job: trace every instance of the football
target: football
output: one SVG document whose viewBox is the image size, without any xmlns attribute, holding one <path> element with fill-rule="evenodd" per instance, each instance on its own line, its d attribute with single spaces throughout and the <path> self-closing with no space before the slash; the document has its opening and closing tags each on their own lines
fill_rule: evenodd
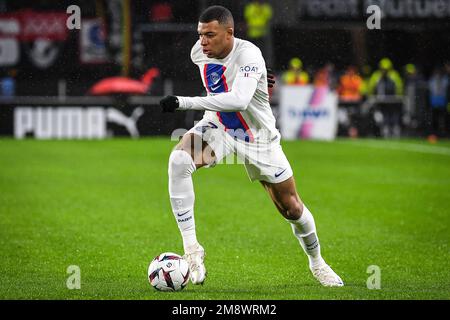
<svg viewBox="0 0 450 320">
<path fill-rule="evenodd" d="M 167 252 L 159 255 L 152 260 L 148 268 L 148 278 L 150 283 L 156 290 L 163 291 L 180 291 L 186 286 L 189 280 L 189 272 L 188 263 L 179 255 L 171 252 Z"/>
</svg>

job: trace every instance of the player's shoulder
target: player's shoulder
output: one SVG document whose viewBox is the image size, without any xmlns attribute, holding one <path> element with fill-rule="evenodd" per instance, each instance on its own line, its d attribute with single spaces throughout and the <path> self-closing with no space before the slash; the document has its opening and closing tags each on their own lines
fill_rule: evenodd
<svg viewBox="0 0 450 320">
<path fill-rule="evenodd" d="M 197 40 L 197 41 L 193 46 L 191 50 L 191 60 L 195 63 L 199 62 L 198 61 L 202 56 L 202 48 L 200 42 L 200 40 Z"/>
<path fill-rule="evenodd" d="M 251 52 L 255 54 L 263 56 L 261 51 L 256 45 L 251 42 L 250 41 L 238 38 L 235 38 L 237 42 L 237 51 L 240 52 Z"/>
<path fill-rule="evenodd" d="M 263 59 L 262 53 L 260 49 L 254 44 L 251 42 L 247 40 L 236 38 L 235 39 L 237 42 L 236 50 L 236 54 L 246 60 L 250 58 L 253 59 Z"/>
</svg>

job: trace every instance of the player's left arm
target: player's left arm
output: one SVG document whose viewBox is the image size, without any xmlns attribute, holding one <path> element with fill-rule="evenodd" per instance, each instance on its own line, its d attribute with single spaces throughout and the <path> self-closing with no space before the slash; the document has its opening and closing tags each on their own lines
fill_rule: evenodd
<svg viewBox="0 0 450 320">
<path fill-rule="evenodd" d="M 230 91 L 213 96 L 201 97 L 181 97 L 169 96 L 162 99 L 160 103 L 164 111 L 168 112 L 176 110 L 206 110 L 223 112 L 238 111 L 242 111 L 246 109 L 250 102 L 258 86 L 258 82 L 263 74 L 265 67 L 264 61 L 260 53 L 254 51 L 256 50 L 248 50 L 242 54 L 238 60 L 239 68 L 232 87 Z"/>
</svg>

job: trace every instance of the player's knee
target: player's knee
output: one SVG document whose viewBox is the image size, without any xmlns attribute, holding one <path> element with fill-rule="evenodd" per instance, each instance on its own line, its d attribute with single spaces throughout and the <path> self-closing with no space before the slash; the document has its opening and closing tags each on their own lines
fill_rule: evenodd
<svg viewBox="0 0 450 320">
<path fill-rule="evenodd" d="M 190 154 L 183 150 L 175 150 L 170 153 L 168 171 L 169 177 L 175 177 L 184 178 L 189 176 L 195 171 L 196 167 L 192 158 Z"/>
<path fill-rule="evenodd" d="M 283 204 L 285 211 L 285 218 L 289 219 L 290 220 L 298 220 L 302 214 L 303 206 L 302 202 L 298 200 L 299 199 L 295 196 L 290 196 L 286 198 Z"/>
</svg>

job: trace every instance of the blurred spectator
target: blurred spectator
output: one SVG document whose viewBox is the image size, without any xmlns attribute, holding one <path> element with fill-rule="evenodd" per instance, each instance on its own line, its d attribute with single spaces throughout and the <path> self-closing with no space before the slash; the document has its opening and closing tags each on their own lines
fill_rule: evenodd
<svg viewBox="0 0 450 320">
<path fill-rule="evenodd" d="M 284 84 L 293 85 L 305 85 L 309 83 L 309 77 L 308 73 L 303 70 L 303 64 L 300 58 L 295 57 L 290 60 L 289 67 L 289 69 L 282 74 L 282 80 Z"/>
<path fill-rule="evenodd" d="M 368 94 L 368 86 L 372 70 L 371 66 L 366 64 L 362 67 L 361 72 L 362 79 L 361 94 L 363 96 L 367 96 Z"/>
<path fill-rule="evenodd" d="M 403 82 L 398 72 L 393 67 L 391 60 L 387 58 L 383 58 L 379 63 L 379 69 L 374 72 L 369 79 L 368 88 L 368 94 L 376 97 L 377 101 L 375 106 L 381 113 L 383 118 L 382 123 L 382 136 L 387 137 L 391 136 L 400 137 L 400 131 L 402 108 L 402 101 L 386 101 L 384 97 L 390 97 L 401 96 L 403 93 Z"/>
<path fill-rule="evenodd" d="M 368 92 L 370 95 L 387 96 L 392 96 L 396 95 L 399 96 L 403 94 L 403 82 L 399 74 L 393 67 L 391 60 L 387 58 L 383 58 L 379 63 L 379 69 L 374 72 L 371 76 L 369 80 L 368 88 Z"/>
<path fill-rule="evenodd" d="M 359 74 L 354 66 L 349 66 L 343 75 L 341 76 L 339 81 L 338 92 L 340 100 L 344 102 L 359 102 L 362 97 L 361 93 L 363 85 L 363 80 Z"/>
<path fill-rule="evenodd" d="M 416 129 L 420 126 L 425 127 L 425 122 L 427 111 L 424 107 L 427 105 L 427 84 L 415 65 L 411 63 L 405 65 L 404 70 L 405 94 L 406 99 L 404 107 L 403 122 L 406 126 L 412 129 Z"/>
<path fill-rule="evenodd" d="M 324 67 L 319 69 L 316 73 L 314 77 L 314 85 L 317 87 L 321 87 L 325 86 L 332 90 L 336 89 L 337 85 L 336 76 L 335 78 L 334 69 L 334 64 L 330 63 L 327 63 Z"/>
<path fill-rule="evenodd" d="M 150 20 L 153 22 L 170 22 L 173 18 L 172 7 L 169 3 L 165 2 L 160 2 L 153 4 L 150 10 Z"/>
<path fill-rule="evenodd" d="M 432 118 L 431 125 L 431 132 L 432 136 L 445 136 L 447 132 L 446 124 L 447 120 L 447 108 L 448 100 L 447 93 L 449 84 L 449 80 L 448 76 L 441 67 L 435 69 L 429 81 L 429 101 L 431 108 L 431 114 Z M 428 137 L 432 139 L 434 137 Z"/>
<path fill-rule="evenodd" d="M 273 12 L 270 4 L 265 2 L 256 0 L 249 3 L 245 6 L 244 12 L 244 16 L 246 20 L 247 24 L 247 36 L 253 40 L 262 38 L 266 36 L 268 32 L 269 27 Z"/>
<path fill-rule="evenodd" d="M 337 75 L 336 69 L 334 63 L 330 62 L 328 62 L 325 66 L 326 71 L 327 69 L 328 77 L 328 84 L 331 90 L 337 90 L 338 85 L 338 81 L 339 79 Z"/>
<path fill-rule="evenodd" d="M 406 65 L 405 66 L 405 78 L 408 78 L 404 80 L 413 80 L 418 76 L 417 69 L 415 65 L 411 63 L 410 63 Z"/>
<path fill-rule="evenodd" d="M 314 76 L 314 80 L 313 83 L 315 87 L 328 87 L 329 85 L 329 75 L 327 70 L 325 67 L 318 69 Z"/>
<path fill-rule="evenodd" d="M 363 79 L 358 74 L 356 67 L 353 66 L 349 66 L 339 80 L 338 91 L 339 96 L 340 112 L 339 116 L 341 124 L 346 130 L 349 137 L 356 138 L 359 134 L 358 125 L 361 121 L 361 115 L 359 102 L 361 102 L 362 98 Z"/>
<path fill-rule="evenodd" d="M 268 52 L 268 42 L 267 36 L 269 32 L 270 28 L 270 23 L 273 13 L 272 8 L 270 4 L 259 0 L 255 0 L 247 4 L 244 9 L 244 17 L 246 21 L 247 25 L 247 36 L 249 40 L 259 47 L 265 57 L 267 56 Z"/>
</svg>

